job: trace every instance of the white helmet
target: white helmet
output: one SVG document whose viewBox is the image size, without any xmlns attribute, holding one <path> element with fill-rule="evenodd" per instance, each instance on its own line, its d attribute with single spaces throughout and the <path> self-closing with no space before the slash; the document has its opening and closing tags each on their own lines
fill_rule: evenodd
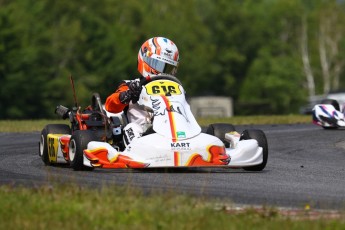
<svg viewBox="0 0 345 230">
<path fill-rule="evenodd" d="M 177 73 L 178 64 L 179 60 L 179 54 L 177 46 L 170 40 L 166 38 L 162 37 L 154 37 L 147 40 L 141 47 L 138 54 L 138 70 L 143 77 L 150 77 L 157 74 L 164 73 L 174 75 Z"/>
</svg>

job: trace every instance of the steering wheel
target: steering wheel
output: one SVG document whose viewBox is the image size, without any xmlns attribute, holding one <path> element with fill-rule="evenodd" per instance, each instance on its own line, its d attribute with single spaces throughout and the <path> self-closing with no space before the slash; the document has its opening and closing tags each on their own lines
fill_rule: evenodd
<svg viewBox="0 0 345 230">
<path fill-rule="evenodd" d="M 149 83 L 150 82 L 158 80 L 170 80 L 175 82 L 181 85 L 182 85 L 181 81 L 179 79 L 172 75 L 166 74 L 160 74 L 158 75 L 154 75 L 150 77 L 143 78 L 140 80 L 140 84 L 143 85 L 145 85 Z"/>
<path fill-rule="evenodd" d="M 91 105 L 92 109 L 101 113 L 101 114 L 106 115 L 106 112 L 104 111 L 100 97 L 100 96 L 98 93 L 94 93 L 92 96 Z"/>
</svg>

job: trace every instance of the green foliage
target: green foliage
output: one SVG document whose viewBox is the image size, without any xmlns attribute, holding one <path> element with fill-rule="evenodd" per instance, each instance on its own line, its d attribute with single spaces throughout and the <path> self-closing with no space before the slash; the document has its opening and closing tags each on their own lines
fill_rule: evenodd
<svg viewBox="0 0 345 230">
<path fill-rule="evenodd" d="M 323 15 L 330 15 L 335 12 L 340 22 L 333 25 L 336 31 L 341 31 L 345 5 L 340 2 L 319 0 L 314 2 L 293 0 L 259 0 L 232 1 L 222 0 L 209 1 L 205 0 L 144 1 L 130 0 L 92 0 L 83 2 L 63 0 L 56 1 L 44 0 L 0 0 L 0 119 L 53 118 L 55 105 L 62 104 L 68 106 L 73 105 L 73 95 L 69 80 L 70 74 L 74 77 L 79 104 L 87 106 L 93 92 L 99 92 L 103 100 L 111 93 L 122 79 L 134 78 L 139 75 L 136 67 L 138 50 L 143 42 L 152 36 L 166 36 L 175 42 L 179 48 L 181 59 L 178 75 L 190 96 L 207 95 L 221 95 L 234 97 L 237 114 L 252 114 L 257 112 L 254 105 L 267 105 L 261 113 L 272 114 L 296 113 L 306 99 L 305 79 L 300 52 L 300 32 L 302 16 L 307 15 L 310 57 L 314 72 L 317 92 L 322 90 L 323 80 L 320 66 L 317 39 L 319 18 Z M 341 51 L 345 49 L 345 40 L 341 39 L 338 44 Z M 344 51 L 335 57 L 340 59 Z M 345 85 L 342 79 L 340 87 Z"/>
<path fill-rule="evenodd" d="M 241 97 L 241 100 L 258 105 L 262 105 L 275 114 L 288 114 L 289 112 L 298 110 L 298 105 L 301 104 L 303 98 L 302 91 L 298 90 L 302 87 L 302 77 L 300 71 L 301 67 L 293 60 L 285 56 L 279 56 L 274 59 L 270 57 L 270 54 L 265 53 L 255 60 L 243 85 Z"/>
</svg>

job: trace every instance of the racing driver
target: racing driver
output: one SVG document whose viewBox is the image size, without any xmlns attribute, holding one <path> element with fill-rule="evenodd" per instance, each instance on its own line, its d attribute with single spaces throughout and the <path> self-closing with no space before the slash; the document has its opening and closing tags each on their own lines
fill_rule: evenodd
<svg viewBox="0 0 345 230">
<path fill-rule="evenodd" d="M 144 133 L 151 123 L 150 114 L 139 107 L 137 103 L 141 90 L 140 83 L 141 78 L 149 78 L 154 75 L 158 75 L 161 73 L 176 75 L 179 61 L 179 54 L 177 46 L 170 39 L 162 37 L 154 37 L 147 40 L 141 47 L 138 54 L 138 70 L 141 75 L 139 78 L 132 80 L 123 80 L 120 84 L 113 94 L 112 94 L 106 99 L 105 108 L 108 112 L 115 113 L 124 112 L 128 120 L 128 124 L 124 128 L 124 140 L 126 146 L 135 138 L 139 138 Z"/>
</svg>

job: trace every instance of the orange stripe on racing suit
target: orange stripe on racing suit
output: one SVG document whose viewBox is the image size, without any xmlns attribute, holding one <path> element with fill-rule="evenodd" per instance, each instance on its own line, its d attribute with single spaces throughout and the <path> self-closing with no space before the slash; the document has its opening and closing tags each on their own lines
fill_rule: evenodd
<svg viewBox="0 0 345 230">
<path fill-rule="evenodd" d="M 106 99 L 105 108 L 108 112 L 114 113 L 118 113 L 123 111 L 128 104 L 125 104 L 121 103 L 120 98 L 119 100 L 120 93 L 128 90 L 129 89 L 128 85 L 124 82 L 121 84 L 120 84 L 116 91 L 112 94 Z"/>
</svg>

